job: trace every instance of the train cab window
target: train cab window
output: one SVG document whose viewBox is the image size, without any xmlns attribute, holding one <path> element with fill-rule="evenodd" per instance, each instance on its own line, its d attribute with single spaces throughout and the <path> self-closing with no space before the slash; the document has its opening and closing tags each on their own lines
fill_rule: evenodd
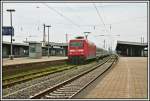
<svg viewBox="0 0 150 101">
<path fill-rule="evenodd" d="M 71 42 L 70 45 L 70 47 L 78 47 L 82 48 L 83 46 L 83 42 Z"/>
</svg>

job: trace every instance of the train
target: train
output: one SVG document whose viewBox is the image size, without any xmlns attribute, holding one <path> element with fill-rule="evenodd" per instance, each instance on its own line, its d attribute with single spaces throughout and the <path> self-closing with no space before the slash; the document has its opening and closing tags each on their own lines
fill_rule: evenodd
<svg viewBox="0 0 150 101">
<path fill-rule="evenodd" d="M 108 51 L 105 50 L 101 48 L 97 48 L 95 44 L 92 42 L 91 42 L 83 37 L 76 37 L 76 39 L 73 39 L 69 41 L 68 48 L 68 59 L 69 63 L 76 64 L 83 64 L 87 61 L 89 60 L 96 59 L 99 57 L 100 59 L 100 57 L 104 57 L 108 55 L 109 55 Z"/>
</svg>

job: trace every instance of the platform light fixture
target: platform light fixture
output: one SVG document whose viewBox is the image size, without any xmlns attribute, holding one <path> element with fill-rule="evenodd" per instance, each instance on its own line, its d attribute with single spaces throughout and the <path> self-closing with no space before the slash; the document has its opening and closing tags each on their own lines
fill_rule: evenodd
<svg viewBox="0 0 150 101">
<path fill-rule="evenodd" d="M 92 33 L 90 32 L 84 32 L 86 40 L 88 38 L 88 34 Z"/>
</svg>

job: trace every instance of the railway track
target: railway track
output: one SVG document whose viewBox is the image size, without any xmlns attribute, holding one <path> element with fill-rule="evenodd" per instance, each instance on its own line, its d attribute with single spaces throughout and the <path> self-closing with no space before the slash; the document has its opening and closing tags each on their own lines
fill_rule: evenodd
<svg viewBox="0 0 150 101">
<path fill-rule="evenodd" d="M 104 58 L 98 62 L 93 62 L 89 64 L 81 65 L 80 67 L 80 65 L 74 68 L 70 69 L 60 72 L 55 73 L 42 77 L 31 80 L 24 83 L 18 84 L 11 87 L 10 87 L 3 89 L 3 98 L 6 99 L 27 99 L 31 98 L 36 95 L 37 92 L 45 91 L 47 88 L 52 87 L 53 87 L 68 80 L 73 77 L 77 76 L 79 74 L 83 73 L 103 64 L 110 59 L 108 58 L 110 57 L 106 57 Z"/>
<path fill-rule="evenodd" d="M 53 68 L 45 69 L 34 72 L 28 73 L 18 76 L 11 77 L 3 80 L 2 79 L 3 83 L 2 87 L 5 88 L 10 87 L 16 84 L 22 83 L 33 79 L 48 75 L 54 73 L 63 71 L 69 69 L 76 67 L 75 65 L 71 66 L 72 65 L 62 65 L 64 66 L 60 66 Z M 58 68 L 60 69 L 57 69 Z"/>
<path fill-rule="evenodd" d="M 51 87 L 47 88 L 47 89 L 37 93 L 37 94 L 34 95 L 29 98 L 34 99 L 62 99 L 73 98 L 73 96 L 74 96 L 80 92 L 87 86 L 95 80 L 104 73 L 117 61 L 117 57 L 114 55 L 112 56 L 107 60 L 101 64 L 100 64 L 89 70 L 82 73 L 60 83 Z"/>
<path fill-rule="evenodd" d="M 98 63 L 94 62 L 89 64 L 78 66 L 74 68 L 59 72 L 55 73 L 45 76 L 41 77 L 31 80 L 28 81 L 23 83 L 17 84 L 13 86 L 7 88 L 3 88 L 3 98 L 8 99 L 17 99 L 15 98 L 23 99 L 21 98 L 25 99 L 28 98 L 35 93 L 47 88 L 48 86 L 52 86 L 59 83 L 64 81 L 64 80 L 68 79 L 73 76 L 88 69 L 97 64 Z"/>
</svg>

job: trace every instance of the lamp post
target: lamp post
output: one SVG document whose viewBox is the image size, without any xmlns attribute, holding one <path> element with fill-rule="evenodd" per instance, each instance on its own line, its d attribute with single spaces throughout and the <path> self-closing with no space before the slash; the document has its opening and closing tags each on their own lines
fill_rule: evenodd
<svg viewBox="0 0 150 101">
<path fill-rule="evenodd" d="M 12 49 L 13 51 L 12 43 L 13 39 L 12 38 L 12 32 L 11 34 L 11 45 L 10 56 L 10 60 L 13 60 L 13 52 Z M 16 12 L 15 11 L 14 9 L 7 9 L 8 12 L 10 12 L 10 21 L 11 27 L 12 29 L 12 12 Z M 11 31 L 12 31 L 13 30 L 11 30 Z"/>
<path fill-rule="evenodd" d="M 49 56 L 49 27 L 52 27 L 49 25 L 45 26 L 48 27 L 48 58 Z"/>
<path fill-rule="evenodd" d="M 86 40 L 88 36 L 88 34 L 92 33 L 90 32 L 84 32 L 85 34 Z"/>
</svg>

